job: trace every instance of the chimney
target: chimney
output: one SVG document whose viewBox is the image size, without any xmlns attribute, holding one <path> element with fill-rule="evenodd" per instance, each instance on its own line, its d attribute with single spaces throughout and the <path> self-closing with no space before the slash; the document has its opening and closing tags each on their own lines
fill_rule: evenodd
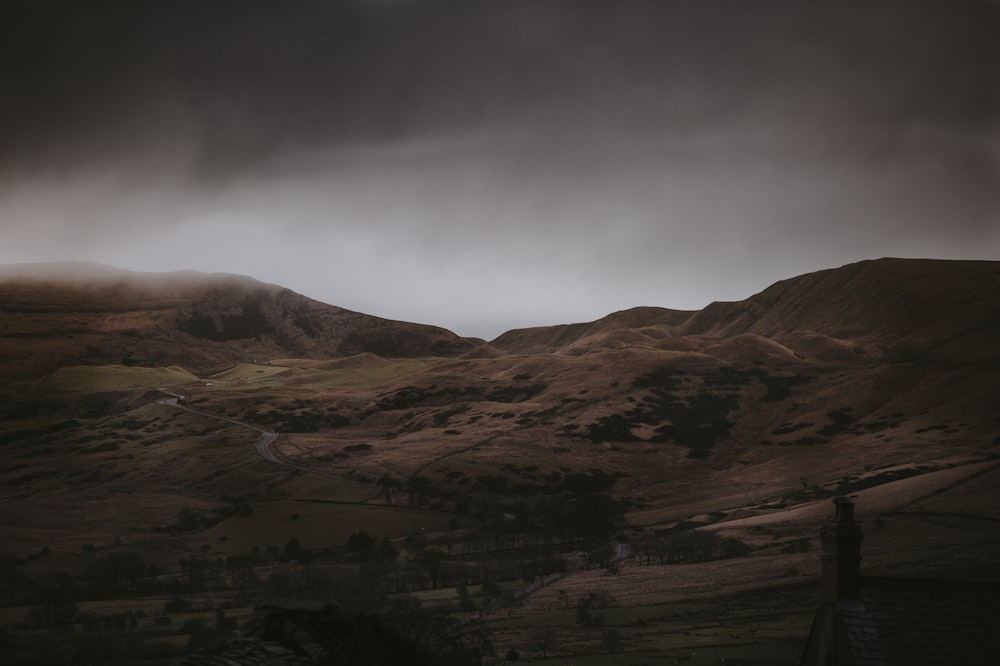
<svg viewBox="0 0 1000 666">
<path fill-rule="evenodd" d="M 855 600 L 859 599 L 860 577 L 860 550 L 863 533 L 854 518 L 854 505 L 849 497 L 839 496 L 834 499 L 836 512 L 833 520 L 821 530 L 821 563 L 822 603 L 834 603 L 845 600 Z"/>
</svg>

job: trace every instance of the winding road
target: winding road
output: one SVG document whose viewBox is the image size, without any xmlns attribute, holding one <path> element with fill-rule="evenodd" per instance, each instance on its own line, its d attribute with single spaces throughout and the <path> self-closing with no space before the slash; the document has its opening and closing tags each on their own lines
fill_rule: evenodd
<svg viewBox="0 0 1000 666">
<path fill-rule="evenodd" d="M 344 480 L 340 477 L 334 476 L 320 471 L 297 465 L 286 460 L 279 458 L 271 448 L 279 435 L 275 432 L 264 429 L 249 423 L 232 418 L 214 414 L 191 408 L 179 403 L 186 397 L 161 388 L 156 389 L 167 397 L 157 401 L 158 404 L 177 408 L 201 416 L 225 422 L 256 431 L 259 435 L 255 448 L 260 457 L 272 463 L 301 471 L 320 475 L 331 479 Z"/>
</svg>

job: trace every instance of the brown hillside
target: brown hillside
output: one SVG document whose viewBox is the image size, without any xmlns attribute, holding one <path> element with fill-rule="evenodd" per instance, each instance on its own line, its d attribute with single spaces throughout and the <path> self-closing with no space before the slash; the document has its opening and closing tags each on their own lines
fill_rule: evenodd
<svg viewBox="0 0 1000 666">
<path fill-rule="evenodd" d="M 186 272 L 163 274 L 135 273 L 93 265 L 56 265 L 10 266 L 0 269 L 0 334 L 4 339 L 0 360 L 8 377 L 22 377 L 47 372 L 64 365 L 89 365 L 113 363 L 140 366 L 177 364 L 202 373 L 235 363 L 279 357 L 338 358 L 366 352 L 384 357 L 453 356 L 473 349 L 476 344 L 438 327 L 387 320 L 320 303 L 283 288 L 240 276 Z"/>
<path fill-rule="evenodd" d="M 614 313 L 594 322 L 510 330 L 491 342 L 497 349 L 518 354 L 526 354 L 562 351 L 589 342 L 626 335 L 626 331 L 637 332 L 640 337 L 624 343 L 628 344 L 648 338 L 650 342 L 669 334 L 695 313 L 652 307 L 637 307 Z"/>
<path fill-rule="evenodd" d="M 863 492 L 907 481 L 907 498 L 887 503 L 879 518 L 910 539 L 909 524 L 934 532 L 946 548 L 906 554 L 914 569 L 976 573 L 997 560 L 996 547 L 982 546 L 972 566 L 962 550 L 983 540 L 980 528 L 954 529 L 951 516 L 990 526 L 996 486 L 969 482 L 966 493 L 942 493 L 930 481 L 938 471 L 980 470 L 1000 457 L 998 263 L 882 260 L 786 280 L 740 303 L 715 304 L 696 314 L 653 308 L 627 310 L 590 323 L 513 331 L 481 346 L 436 328 L 391 322 L 320 304 L 276 286 L 228 275 L 113 276 L 87 282 L 5 280 L 2 284 L 3 368 L 11 380 L 34 371 L 42 378 L 0 385 L 0 445 L 10 464 L 0 472 L 12 548 L 24 553 L 48 543 L 85 544 L 96 538 L 88 525 L 104 525 L 101 540 L 136 539 L 156 548 L 168 537 L 147 525 L 169 526 L 179 505 L 217 512 L 223 497 L 241 497 L 267 515 L 267 503 L 344 499 L 372 504 L 405 503 L 408 511 L 439 511 L 469 521 L 503 520 L 547 499 L 592 503 L 621 512 L 617 527 L 653 534 L 680 524 L 731 531 L 756 546 L 809 534 L 796 509 L 841 494 Z M 253 449 L 258 432 L 203 416 L 215 414 L 279 433 L 269 450 L 295 469 L 285 470 Z M 58 518 L 82 496 L 89 497 L 90 523 Z M 195 413 L 161 403 L 151 388 L 169 386 Z M 246 518 L 245 531 L 273 546 L 278 539 Z M 746 520 L 759 517 L 773 531 L 757 534 Z M 231 537 L 228 518 L 214 528 Z M 302 508 L 282 503 L 285 517 Z M 241 361 L 246 362 L 226 372 L 208 373 Z"/>
<path fill-rule="evenodd" d="M 1000 359 L 1000 350 L 995 343 L 1000 336 L 1000 262 L 885 259 L 863 262 L 784 280 L 743 301 L 734 303 L 713 303 L 680 327 L 680 334 L 695 334 L 726 338 L 750 332 L 777 341 L 807 357 L 848 359 L 848 349 L 858 355 L 860 360 L 948 360 L 960 362 L 994 362 Z"/>
</svg>

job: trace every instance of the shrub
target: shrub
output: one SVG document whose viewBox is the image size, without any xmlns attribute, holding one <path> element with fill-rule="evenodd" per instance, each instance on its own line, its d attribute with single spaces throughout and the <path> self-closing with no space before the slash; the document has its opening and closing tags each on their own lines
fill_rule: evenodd
<svg viewBox="0 0 1000 666">
<path fill-rule="evenodd" d="M 193 604 L 188 600 L 178 597 L 173 597 L 168 600 L 164 606 L 164 612 L 168 614 L 188 613 L 193 611 Z"/>
<path fill-rule="evenodd" d="M 734 537 L 730 537 L 723 540 L 720 546 L 722 557 L 727 558 L 739 557 L 746 555 L 751 551 L 751 547 L 741 540 Z"/>
</svg>

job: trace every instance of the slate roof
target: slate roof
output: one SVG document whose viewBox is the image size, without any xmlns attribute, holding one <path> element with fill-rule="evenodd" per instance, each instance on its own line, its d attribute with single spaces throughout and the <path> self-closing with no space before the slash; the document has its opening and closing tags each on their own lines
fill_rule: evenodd
<svg viewBox="0 0 1000 666">
<path fill-rule="evenodd" d="M 818 612 L 802 664 L 869 666 L 935 665 L 940 666 L 976 665 L 993 666 L 1000 664 L 1000 584 L 977 583 L 861 576 L 859 600 L 838 600 L 836 605 L 828 604 Z"/>
</svg>

